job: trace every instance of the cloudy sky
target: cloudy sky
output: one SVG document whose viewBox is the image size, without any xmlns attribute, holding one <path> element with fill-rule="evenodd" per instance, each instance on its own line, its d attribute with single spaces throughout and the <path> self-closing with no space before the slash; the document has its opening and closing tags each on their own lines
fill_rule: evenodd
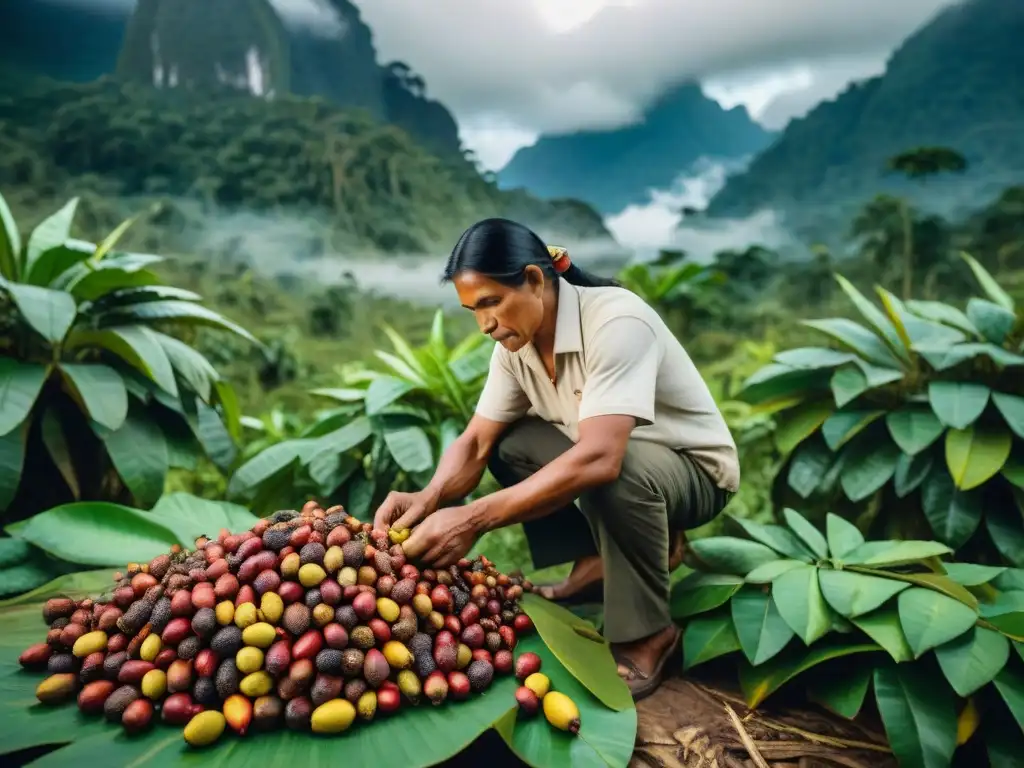
<svg viewBox="0 0 1024 768">
<path fill-rule="evenodd" d="M 500 167 L 517 147 L 532 141 L 538 132 L 618 125 L 631 121 L 665 87 L 686 78 L 700 78 L 708 93 L 726 105 L 744 104 L 763 122 L 773 128 L 822 99 L 836 95 L 849 81 L 882 72 L 886 58 L 898 43 L 951 0 L 604 0 L 354 0 L 371 26 L 381 60 L 403 59 L 426 79 L 429 93 L 444 102 L 458 117 L 466 140 L 488 167 Z M 317 0 L 274 0 L 275 4 L 310 4 Z"/>
</svg>

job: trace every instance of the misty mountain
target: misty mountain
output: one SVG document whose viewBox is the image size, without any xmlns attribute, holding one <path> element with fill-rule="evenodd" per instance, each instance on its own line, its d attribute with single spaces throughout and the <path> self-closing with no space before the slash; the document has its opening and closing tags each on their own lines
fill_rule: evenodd
<svg viewBox="0 0 1024 768">
<path fill-rule="evenodd" d="M 319 0 L 322 10 L 336 22 L 327 30 L 280 17 L 270 0 L 128 0 L 123 3 L 58 0 L 20 0 L 6 3 L 0 28 L 0 65 L 9 75 L 19 71 L 71 82 L 89 82 L 106 75 L 165 88 L 213 89 L 234 88 L 260 96 L 277 95 L 318 96 L 339 107 L 363 109 L 375 118 L 403 128 L 432 151 L 448 154 L 461 151 L 456 121 L 443 105 L 427 97 L 424 82 L 400 62 L 379 64 L 370 29 L 349 0 Z"/>
<path fill-rule="evenodd" d="M 520 149 L 499 173 L 499 183 L 506 188 L 523 187 L 542 197 L 572 197 L 584 199 L 606 214 L 618 213 L 629 205 L 647 203 L 649 189 L 667 189 L 676 178 L 701 158 L 737 159 L 760 151 L 772 141 L 773 135 L 752 120 L 743 106 L 727 110 L 705 95 L 697 84 L 684 84 L 668 91 L 646 110 L 641 121 L 634 125 L 612 130 L 594 130 L 542 136 L 534 145 Z"/>
<path fill-rule="evenodd" d="M 901 194 L 940 213 L 957 213 L 993 198 L 1008 184 L 1019 183 L 1024 173 L 1024 21 L 1024 4 L 1019 0 L 970 0 L 942 11 L 894 51 L 883 75 L 850 86 L 835 99 L 822 103 L 802 118 L 793 120 L 774 144 L 753 160 L 743 172 L 731 177 L 710 203 L 707 214 L 720 217 L 743 217 L 765 208 L 781 210 L 791 225 L 804 228 L 827 208 L 843 218 L 879 191 Z M 963 154 L 969 163 L 966 173 L 913 182 L 885 172 L 888 157 L 921 146 L 946 146 Z"/>
</svg>

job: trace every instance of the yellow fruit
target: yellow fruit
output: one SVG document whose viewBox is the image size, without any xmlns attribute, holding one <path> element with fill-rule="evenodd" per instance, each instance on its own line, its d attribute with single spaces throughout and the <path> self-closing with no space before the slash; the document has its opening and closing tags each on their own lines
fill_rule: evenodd
<svg viewBox="0 0 1024 768">
<path fill-rule="evenodd" d="M 234 603 L 230 600 L 224 600 L 217 604 L 215 608 L 215 613 L 218 624 L 222 626 L 226 626 L 232 622 L 234 618 L 235 608 Z"/>
<path fill-rule="evenodd" d="M 528 676 L 524 681 L 523 685 L 533 691 L 538 698 L 543 699 L 550 690 L 550 681 L 548 677 L 542 673 L 537 672 Z"/>
<path fill-rule="evenodd" d="M 268 694 L 272 689 L 274 685 L 273 679 L 266 671 L 258 671 L 250 674 L 243 678 L 239 684 L 239 690 L 249 698 L 254 699 Z"/>
<path fill-rule="evenodd" d="M 274 628 L 271 624 L 264 622 L 259 622 L 249 625 L 243 630 L 242 637 L 244 645 L 254 646 L 263 649 L 267 648 L 273 643 L 277 636 Z"/>
<path fill-rule="evenodd" d="M 350 727 L 356 716 L 356 709 L 350 702 L 344 699 L 333 699 L 322 704 L 313 711 L 311 717 L 311 730 L 315 733 L 341 733 Z"/>
<path fill-rule="evenodd" d="M 405 645 L 398 641 L 392 640 L 385 643 L 382 649 L 383 654 L 391 669 L 398 670 L 409 668 L 412 664 L 413 660 L 413 655 Z"/>
<path fill-rule="evenodd" d="M 352 586 L 356 584 L 358 579 L 358 573 L 356 569 L 349 566 L 341 568 L 337 576 L 338 583 L 342 586 Z"/>
<path fill-rule="evenodd" d="M 107 641 L 107 633 L 101 630 L 98 630 L 81 635 L 74 643 L 72 650 L 73 655 L 79 658 L 84 658 L 92 653 L 102 651 L 106 649 Z"/>
<path fill-rule="evenodd" d="M 259 671 L 263 667 L 264 656 L 263 651 L 255 647 L 246 647 L 239 650 L 236 656 L 236 666 L 239 672 L 246 675 Z"/>
<path fill-rule="evenodd" d="M 410 529 L 399 529 L 391 528 L 388 533 L 390 541 L 394 544 L 400 544 L 409 538 L 411 531 Z"/>
<path fill-rule="evenodd" d="M 289 580 L 294 579 L 298 574 L 301 563 L 300 555 L 296 552 L 292 552 L 282 559 L 279 569 L 282 577 Z"/>
<path fill-rule="evenodd" d="M 466 645 L 460 642 L 457 647 L 457 658 L 456 667 L 460 670 L 465 669 L 472 662 L 472 650 Z"/>
<path fill-rule="evenodd" d="M 580 719 L 578 707 L 569 697 L 562 693 L 555 691 L 550 691 L 542 698 L 542 705 L 545 717 L 551 725 L 560 730 L 575 734 L 580 730 Z"/>
<path fill-rule="evenodd" d="M 412 605 L 415 612 L 419 617 L 424 618 L 428 616 L 432 612 L 433 608 L 432 602 L 428 594 L 416 594 L 413 598 Z"/>
<path fill-rule="evenodd" d="M 71 673 L 60 673 L 52 675 L 41 682 L 36 689 L 36 696 L 43 704 L 55 704 L 70 698 L 76 691 L 79 676 Z"/>
<path fill-rule="evenodd" d="M 333 607 L 325 603 L 320 603 L 312 610 L 312 618 L 317 627 L 322 628 L 333 621 L 335 615 L 335 611 Z"/>
<path fill-rule="evenodd" d="M 149 662 L 153 662 L 162 648 L 162 642 L 159 634 L 150 633 L 143 642 L 140 648 L 140 658 L 145 661 Z"/>
<path fill-rule="evenodd" d="M 343 566 L 343 551 L 341 547 L 335 545 L 327 548 L 324 558 L 324 568 L 329 573 L 335 573 Z"/>
<path fill-rule="evenodd" d="M 299 569 L 298 577 L 301 584 L 308 589 L 319 585 L 326 577 L 326 573 L 322 567 L 314 563 L 307 563 Z"/>
<path fill-rule="evenodd" d="M 272 624 L 278 624 L 284 611 L 284 606 L 282 598 L 276 592 L 267 592 L 261 597 L 260 612 L 264 620 Z"/>
<path fill-rule="evenodd" d="M 155 701 L 162 699 L 166 692 L 166 674 L 163 670 L 157 669 L 152 669 L 145 674 L 140 685 L 142 693 L 145 697 Z"/>
<path fill-rule="evenodd" d="M 397 603 L 389 598 L 385 597 L 381 597 L 377 599 L 377 614 L 386 622 L 391 624 L 397 621 L 400 613 L 400 609 Z"/>
<path fill-rule="evenodd" d="M 250 602 L 245 602 L 235 608 L 234 615 L 234 622 L 239 628 L 244 630 L 258 621 L 257 610 L 256 606 Z"/>
<path fill-rule="evenodd" d="M 372 690 L 368 690 L 361 695 L 357 702 L 357 711 L 360 718 L 367 721 L 372 720 L 376 711 L 377 703 L 376 692 Z"/>
<path fill-rule="evenodd" d="M 206 710 L 194 716 L 185 727 L 183 733 L 185 741 L 191 746 L 196 747 L 206 746 L 215 742 L 224 732 L 226 721 L 223 714 L 216 710 Z"/>
</svg>

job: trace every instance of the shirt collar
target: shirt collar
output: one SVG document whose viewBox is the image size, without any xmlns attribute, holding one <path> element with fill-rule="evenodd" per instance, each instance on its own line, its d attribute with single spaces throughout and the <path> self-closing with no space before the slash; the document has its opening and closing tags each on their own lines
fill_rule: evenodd
<svg viewBox="0 0 1024 768">
<path fill-rule="evenodd" d="M 578 289 L 559 276 L 559 285 L 558 302 L 556 318 L 554 351 L 555 355 L 565 353 L 577 353 L 582 352 L 580 295 Z"/>
</svg>

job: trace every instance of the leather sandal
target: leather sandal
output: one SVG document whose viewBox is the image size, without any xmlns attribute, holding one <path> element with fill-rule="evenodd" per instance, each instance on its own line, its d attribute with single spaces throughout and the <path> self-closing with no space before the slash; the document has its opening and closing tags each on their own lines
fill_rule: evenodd
<svg viewBox="0 0 1024 768">
<path fill-rule="evenodd" d="M 669 660 L 675 657 L 681 650 L 680 640 L 682 632 L 680 628 L 675 627 L 672 641 L 666 647 L 649 676 L 639 669 L 634 661 L 620 651 L 612 651 L 612 655 L 617 664 L 627 669 L 627 675 L 623 678 L 630 690 L 634 701 L 639 701 L 655 692 L 666 676 L 665 668 Z"/>
</svg>

